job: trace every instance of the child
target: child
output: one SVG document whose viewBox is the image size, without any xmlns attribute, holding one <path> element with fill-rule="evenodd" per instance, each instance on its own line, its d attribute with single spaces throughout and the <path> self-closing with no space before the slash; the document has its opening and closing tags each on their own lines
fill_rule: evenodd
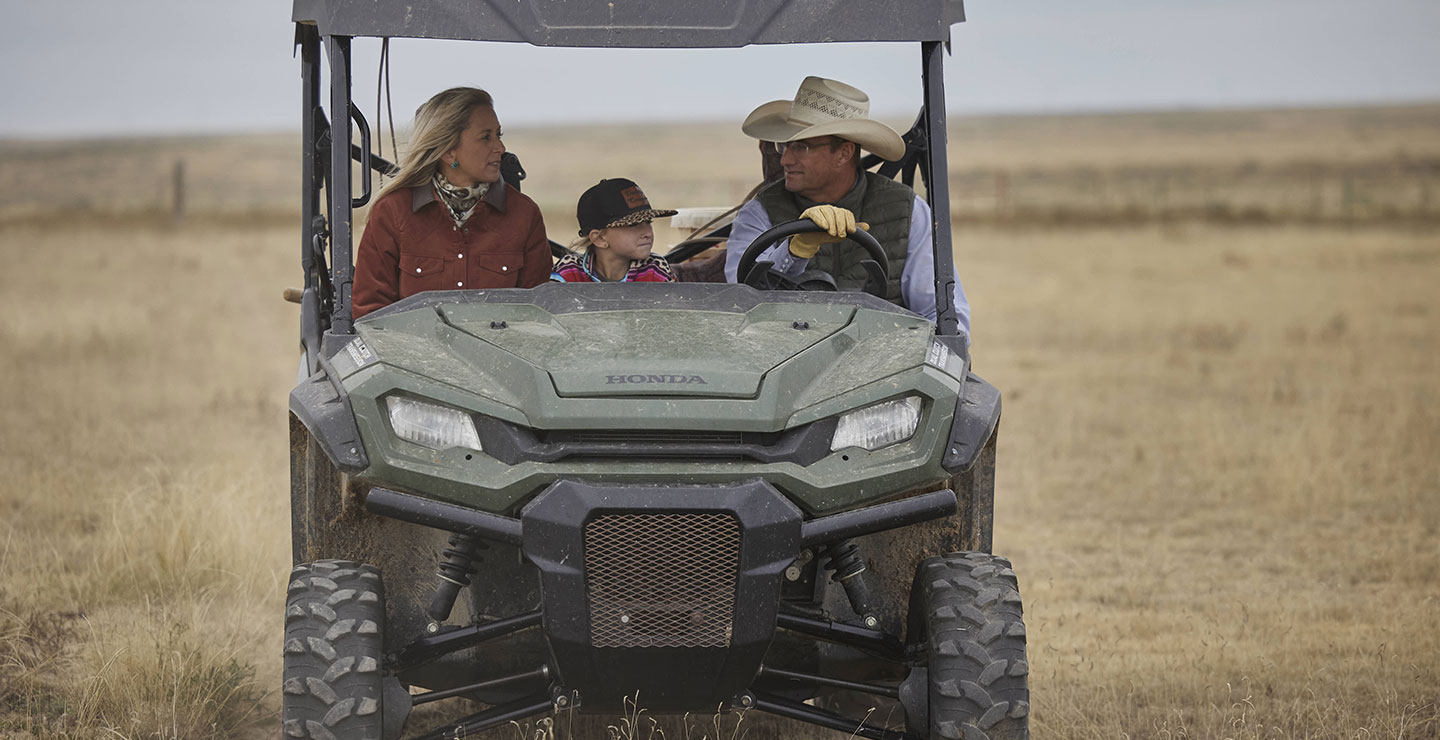
<svg viewBox="0 0 1440 740">
<path fill-rule="evenodd" d="M 630 179 L 616 178 L 603 180 L 583 193 L 577 205 L 580 238 L 572 247 L 585 249 L 584 254 L 563 256 L 555 265 L 551 280 L 563 282 L 669 282 L 675 279 L 667 262 L 662 258 L 651 254 L 654 238 L 651 222 L 655 218 L 673 216 L 677 211 L 653 209 L 642 190 Z"/>
</svg>

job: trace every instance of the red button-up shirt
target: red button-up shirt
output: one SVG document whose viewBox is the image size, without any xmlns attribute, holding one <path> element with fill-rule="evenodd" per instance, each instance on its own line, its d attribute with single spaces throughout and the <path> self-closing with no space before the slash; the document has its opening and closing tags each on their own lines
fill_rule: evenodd
<svg viewBox="0 0 1440 740">
<path fill-rule="evenodd" d="M 401 299 L 424 291 L 532 287 L 548 281 L 551 272 L 552 258 L 540 210 L 532 200 L 501 181 L 491 186 L 463 227 L 458 227 L 429 184 L 388 194 L 373 205 L 357 253 L 351 311 L 354 319 Z"/>
</svg>

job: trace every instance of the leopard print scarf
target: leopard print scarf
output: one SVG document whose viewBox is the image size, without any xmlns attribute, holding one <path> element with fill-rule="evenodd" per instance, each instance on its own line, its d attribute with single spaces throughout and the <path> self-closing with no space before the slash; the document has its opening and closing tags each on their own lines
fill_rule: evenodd
<svg viewBox="0 0 1440 740">
<path fill-rule="evenodd" d="M 482 182 L 470 188 L 456 186 L 450 183 L 441 173 L 437 172 L 434 177 L 433 182 L 436 191 L 440 199 L 447 209 L 457 226 L 463 227 L 473 213 L 479 201 L 489 190 L 491 183 Z"/>
</svg>

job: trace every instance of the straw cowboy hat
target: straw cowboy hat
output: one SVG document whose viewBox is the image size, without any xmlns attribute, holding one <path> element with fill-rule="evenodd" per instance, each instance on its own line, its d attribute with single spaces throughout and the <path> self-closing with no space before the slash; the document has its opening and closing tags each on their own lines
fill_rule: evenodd
<svg viewBox="0 0 1440 740">
<path fill-rule="evenodd" d="M 742 124 L 742 131 L 753 138 L 781 143 L 822 136 L 834 136 L 851 141 L 886 160 L 892 161 L 900 159 L 906 150 L 900 135 L 890 127 L 869 118 L 869 97 L 862 90 L 838 81 L 809 75 L 801 84 L 793 101 L 779 100 L 763 104 L 752 112 Z"/>
</svg>

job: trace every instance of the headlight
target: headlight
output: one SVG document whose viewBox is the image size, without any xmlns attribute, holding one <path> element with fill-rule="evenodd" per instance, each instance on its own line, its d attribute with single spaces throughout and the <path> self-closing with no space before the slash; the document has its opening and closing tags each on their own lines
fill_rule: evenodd
<svg viewBox="0 0 1440 740">
<path fill-rule="evenodd" d="M 914 433 L 918 425 L 921 403 L 920 396 L 909 396 L 902 399 L 888 401 L 848 413 L 840 417 L 830 448 L 833 452 L 846 447 L 860 447 L 871 451 L 909 439 Z"/>
<path fill-rule="evenodd" d="M 397 396 L 391 396 L 386 399 L 391 427 L 399 438 L 433 449 L 464 448 L 481 451 L 482 449 L 473 421 L 468 414 L 456 409 Z"/>
</svg>

